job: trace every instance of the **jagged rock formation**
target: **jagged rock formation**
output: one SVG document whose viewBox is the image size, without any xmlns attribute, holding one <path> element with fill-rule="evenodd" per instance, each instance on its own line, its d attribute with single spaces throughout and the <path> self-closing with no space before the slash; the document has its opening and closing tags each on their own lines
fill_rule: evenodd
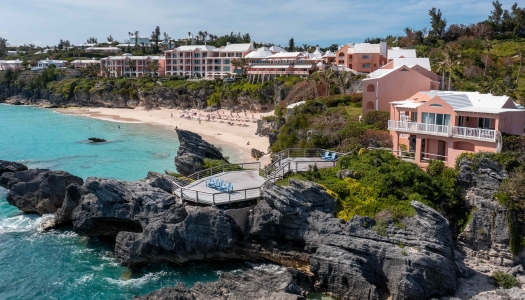
<svg viewBox="0 0 525 300">
<path fill-rule="evenodd" d="M 521 300 L 525 299 L 525 290 L 516 287 L 509 289 L 505 289 L 490 291 L 481 293 L 469 299 L 472 300 L 497 300 L 495 299 L 502 300 Z"/>
<path fill-rule="evenodd" d="M 180 129 L 176 129 L 180 145 L 179 149 L 175 158 L 175 165 L 179 173 L 186 176 L 194 173 L 203 169 L 203 162 L 205 158 L 220 160 L 225 160 L 221 152 L 214 146 L 203 140 L 201 136 L 192 132 Z"/>
<path fill-rule="evenodd" d="M 467 202 L 472 209 L 472 219 L 467 225 L 465 229 L 458 237 L 458 245 L 467 255 L 483 259 L 497 265 L 508 266 L 512 266 L 514 263 L 509 247 L 508 211 L 504 206 L 500 205 L 494 197 L 503 179 L 508 176 L 506 171 L 496 162 L 487 158 L 483 158 L 475 163 L 467 159 L 463 159 L 459 164 L 458 184 L 461 186 L 463 194 Z"/>
<path fill-rule="evenodd" d="M 12 173 L 8 172 L 3 174 L 0 178 L 0 184 L 10 190 L 6 198 L 8 203 L 17 207 L 24 212 L 41 214 L 54 213 L 62 206 L 66 192 L 66 188 L 71 184 L 77 184 L 82 185 L 84 180 L 67 172 L 42 169 L 31 169 Z"/>
<path fill-rule="evenodd" d="M 66 192 L 65 198 L 62 205 L 58 210 L 55 215 L 55 225 L 58 226 L 68 225 L 71 224 L 73 211 L 79 204 L 82 196 L 85 192 L 82 186 L 76 184 L 72 184 L 67 187 Z"/>
<path fill-rule="evenodd" d="M 190 183 L 187 179 L 180 179 L 173 176 L 168 175 L 150 171 L 145 179 L 146 182 L 153 187 L 159 188 L 169 193 L 171 193 L 180 186 L 186 185 Z"/>
<path fill-rule="evenodd" d="M 216 299 L 242 300 L 246 299 L 263 300 L 301 300 L 305 299 L 301 294 L 301 290 L 295 281 L 291 273 L 284 271 L 273 273 L 261 270 L 249 270 L 238 275 L 234 275 L 230 273 L 222 273 L 217 282 L 207 283 L 198 282 L 190 289 L 180 283 L 174 287 L 170 288 L 165 288 L 142 297 L 134 297 L 135 300 L 154 300 L 175 299 L 179 300 Z"/>
<path fill-rule="evenodd" d="M 28 170 L 28 167 L 25 165 L 19 163 L 6 161 L 0 160 L 0 175 L 2 175 L 4 173 L 11 172 L 11 173 Z"/>
<path fill-rule="evenodd" d="M 283 122 L 277 119 L 275 120 L 268 120 L 262 119 L 264 120 L 258 120 L 257 123 L 257 127 L 256 134 L 262 136 L 268 136 L 270 144 L 270 147 L 276 142 L 277 138 L 278 131 L 283 124 Z"/>
<path fill-rule="evenodd" d="M 254 148 L 252 148 L 251 151 L 251 156 L 257 159 L 263 156 L 264 156 L 264 152 L 258 150 Z"/>
<path fill-rule="evenodd" d="M 223 211 L 211 207 L 199 208 L 184 207 L 181 203 L 177 203 L 174 196 L 162 190 L 141 182 L 128 182 L 95 178 L 89 178 L 85 183 L 86 194 L 82 196 L 80 204 L 73 212 L 73 230 L 81 235 L 87 236 L 110 237 L 116 240 L 115 252 L 118 258 L 127 265 L 152 262 L 173 262 L 182 263 L 190 261 L 201 261 L 232 258 L 240 258 L 232 250 L 241 233 L 234 220 Z"/>
<path fill-rule="evenodd" d="M 374 220 L 362 217 L 355 217 L 346 224 L 333 216 L 335 201 L 320 187 L 315 184 L 290 180 L 290 186 L 282 188 L 275 186 L 264 191 L 264 201 L 255 207 L 250 218 L 250 235 L 265 245 L 270 244 L 282 251 L 288 249 L 310 253 L 310 270 L 315 276 L 317 286 L 339 298 L 348 299 L 379 299 L 390 296 L 394 299 L 424 299 L 432 297 L 453 294 L 456 288 L 456 268 L 454 263 L 453 240 L 446 219 L 435 211 L 418 202 L 412 202 L 412 206 L 416 209 L 416 215 L 405 220 L 406 230 L 400 229 L 390 222 L 386 225 L 386 237 L 372 230 Z"/>
</svg>

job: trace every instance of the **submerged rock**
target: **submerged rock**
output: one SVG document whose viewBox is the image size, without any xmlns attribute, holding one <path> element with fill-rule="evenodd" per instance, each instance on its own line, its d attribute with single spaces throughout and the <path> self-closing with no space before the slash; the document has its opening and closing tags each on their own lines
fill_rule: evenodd
<svg viewBox="0 0 525 300">
<path fill-rule="evenodd" d="M 66 188 L 71 184 L 83 185 L 83 181 L 81 178 L 64 171 L 58 171 L 43 169 L 32 169 L 13 173 L 4 173 L 1 178 L 2 186 L 6 186 L 10 190 L 6 198 L 8 203 L 15 206 L 26 213 L 36 213 L 40 214 L 55 213 L 63 204 L 66 193 Z"/>
<path fill-rule="evenodd" d="M 101 138 L 92 137 L 87 139 L 93 143 L 101 143 L 106 142 L 106 140 Z"/>
<path fill-rule="evenodd" d="M 273 273 L 266 271 L 253 269 L 234 276 L 232 273 L 222 273 L 220 277 L 216 282 L 206 283 L 197 282 L 191 289 L 188 288 L 181 283 L 171 288 L 165 288 L 142 297 L 134 297 L 135 300 L 157 300 L 178 299 L 182 300 L 205 299 L 217 299 L 242 300 L 246 299 L 263 300 L 302 300 L 306 299 L 301 295 L 301 290 L 294 279 L 291 273 L 284 271 Z"/>
<path fill-rule="evenodd" d="M 201 136 L 186 130 L 176 129 L 176 130 L 180 144 L 179 149 L 175 158 L 175 165 L 179 173 L 185 176 L 190 175 L 203 169 L 203 162 L 205 158 L 220 160 L 225 160 L 221 152 L 213 145 L 203 140 Z"/>
</svg>

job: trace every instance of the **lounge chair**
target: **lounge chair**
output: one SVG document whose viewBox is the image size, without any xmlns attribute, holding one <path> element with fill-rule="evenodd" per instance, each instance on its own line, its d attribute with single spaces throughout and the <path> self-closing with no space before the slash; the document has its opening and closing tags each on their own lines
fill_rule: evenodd
<svg viewBox="0 0 525 300">
<path fill-rule="evenodd" d="M 220 191 L 226 192 L 225 191 L 227 190 L 226 182 L 224 181 L 223 180 L 220 187 Z"/>
<path fill-rule="evenodd" d="M 328 151 L 326 151 L 324 155 L 320 157 L 324 160 L 327 160 L 330 156 L 330 152 Z"/>
<path fill-rule="evenodd" d="M 334 151 L 332 154 L 331 152 L 331 156 L 326 160 L 331 161 L 335 161 L 336 157 L 336 153 Z"/>
<path fill-rule="evenodd" d="M 212 187 L 213 188 L 215 184 L 214 183 L 214 176 L 212 176 L 208 179 L 210 180 L 206 182 L 206 186 L 208 187 Z"/>
<path fill-rule="evenodd" d="M 233 184 L 231 181 L 228 185 L 227 192 L 232 192 L 233 190 Z"/>
<path fill-rule="evenodd" d="M 213 186 L 211 187 L 217 189 L 219 186 L 220 188 L 221 180 L 218 178 L 217 178 Z"/>
</svg>

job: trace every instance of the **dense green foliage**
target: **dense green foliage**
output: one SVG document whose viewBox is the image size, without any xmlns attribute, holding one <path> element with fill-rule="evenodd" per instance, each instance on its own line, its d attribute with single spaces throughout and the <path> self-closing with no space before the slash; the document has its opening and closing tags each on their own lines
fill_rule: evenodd
<svg viewBox="0 0 525 300">
<path fill-rule="evenodd" d="M 497 284 L 501 287 L 507 289 L 509 289 L 513 287 L 520 287 L 520 284 L 518 280 L 513 276 L 500 271 L 496 271 L 490 276 L 494 279 L 495 279 Z"/>
<path fill-rule="evenodd" d="M 348 152 L 361 147 L 368 147 L 371 138 L 375 140 L 382 146 L 387 147 L 391 147 L 391 140 L 390 133 L 375 126 L 357 122 L 361 113 L 360 102 L 360 96 L 352 95 L 331 95 L 312 100 L 308 100 L 305 104 L 297 106 L 291 112 L 287 112 L 285 108 L 277 108 L 278 112 L 275 114 L 287 115 L 286 121 L 279 131 L 276 142 L 272 146 L 272 152 L 279 152 L 287 148 L 300 147 L 305 147 L 331 149 L 336 149 L 342 152 Z"/>
<path fill-rule="evenodd" d="M 336 167 L 319 169 L 313 168 L 309 171 L 296 174 L 290 177 L 306 180 L 311 180 L 325 187 L 331 195 L 338 199 L 337 216 L 343 219 L 348 220 L 356 215 L 376 217 L 388 216 L 399 222 L 404 217 L 413 215 L 415 211 L 410 204 L 411 200 L 419 201 L 434 208 L 448 216 L 452 223 L 458 230 L 468 218 L 467 213 L 461 213 L 465 211 L 455 179 L 457 174 L 456 170 L 447 167 L 440 161 L 432 162 L 427 173 L 414 164 L 399 159 L 385 151 L 368 151 L 363 149 L 340 159 Z M 339 170 L 352 170 L 355 176 L 341 179 L 336 176 Z M 287 183 L 285 178 L 282 184 Z"/>
</svg>

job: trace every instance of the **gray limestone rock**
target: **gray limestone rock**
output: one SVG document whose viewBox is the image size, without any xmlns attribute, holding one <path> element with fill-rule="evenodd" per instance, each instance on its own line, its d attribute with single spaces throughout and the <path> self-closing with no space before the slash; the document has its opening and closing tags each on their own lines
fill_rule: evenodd
<svg viewBox="0 0 525 300">
<path fill-rule="evenodd" d="M 8 178 L 6 185 L 10 190 L 6 198 L 9 204 L 16 206 L 21 210 L 27 213 L 36 213 L 41 214 L 54 213 L 62 206 L 66 193 L 66 188 L 71 184 L 75 184 L 82 185 L 84 180 L 67 172 L 63 171 L 58 171 L 43 169 L 33 169 L 14 173 L 6 173 L 2 174 L 2 182 Z"/>
<path fill-rule="evenodd" d="M 72 184 L 67 187 L 66 191 L 66 195 L 63 203 L 61 207 L 57 211 L 55 215 L 55 225 L 60 226 L 67 225 L 71 224 L 72 220 L 72 214 L 74 209 L 79 205 L 82 195 L 85 191 L 82 186 L 76 184 Z"/>
<path fill-rule="evenodd" d="M 13 173 L 15 172 L 28 170 L 28 167 L 25 165 L 19 163 L 6 161 L 0 160 L 0 175 L 2 175 L 4 173 L 9 172 Z"/>
<path fill-rule="evenodd" d="M 236 300 L 252 299 L 257 300 L 302 300 L 306 299 L 301 295 L 301 290 L 295 281 L 291 273 L 284 271 L 273 273 L 266 271 L 253 269 L 242 273 L 238 275 L 234 275 L 230 273 L 222 273 L 220 277 L 216 282 L 206 283 L 197 282 L 191 289 L 186 288 L 183 284 L 179 284 L 172 288 L 165 288 L 142 297 L 135 297 L 134 300 L 172 300 L 170 299 L 185 300 L 202 299 L 217 300 L 221 299 Z"/>
<path fill-rule="evenodd" d="M 179 173 L 186 176 L 202 170 L 203 166 L 203 162 L 205 158 L 221 160 L 224 160 L 222 153 L 214 146 L 203 140 L 201 136 L 186 130 L 176 129 L 180 144 L 179 149 L 175 158 L 175 165 Z"/>
</svg>

